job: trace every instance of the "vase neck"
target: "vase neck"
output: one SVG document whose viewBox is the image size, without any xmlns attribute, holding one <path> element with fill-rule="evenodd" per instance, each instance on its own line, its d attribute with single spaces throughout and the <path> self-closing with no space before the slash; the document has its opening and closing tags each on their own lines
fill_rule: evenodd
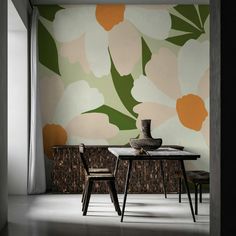
<svg viewBox="0 0 236 236">
<path fill-rule="evenodd" d="M 142 120 L 141 123 L 141 131 L 140 138 L 152 138 L 151 133 L 151 120 Z"/>
</svg>

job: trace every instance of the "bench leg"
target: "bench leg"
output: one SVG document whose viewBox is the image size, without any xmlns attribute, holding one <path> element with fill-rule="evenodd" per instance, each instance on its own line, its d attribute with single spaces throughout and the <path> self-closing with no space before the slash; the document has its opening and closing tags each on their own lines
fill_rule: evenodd
<svg viewBox="0 0 236 236">
<path fill-rule="evenodd" d="M 166 185 L 164 173 L 163 162 L 164 161 L 160 160 L 160 167 L 162 179 L 163 186 L 163 190 L 165 197 L 166 198 L 167 198 Z"/>
</svg>

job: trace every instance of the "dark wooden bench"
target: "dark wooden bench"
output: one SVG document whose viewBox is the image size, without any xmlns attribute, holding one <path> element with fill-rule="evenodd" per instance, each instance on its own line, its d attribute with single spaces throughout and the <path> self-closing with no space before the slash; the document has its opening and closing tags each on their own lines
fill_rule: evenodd
<svg viewBox="0 0 236 236">
<path fill-rule="evenodd" d="M 195 195 L 195 213 L 197 216 L 198 212 L 198 188 L 199 190 L 199 202 L 202 203 L 202 185 L 205 184 L 209 184 L 209 172 L 200 170 L 195 170 L 193 171 L 186 171 L 187 178 L 188 182 L 192 183 L 194 185 Z M 179 177 L 179 190 L 178 188 L 179 196 L 179 202 L 181 202 L 182 181 L 182 177 Z"/>
</svg>

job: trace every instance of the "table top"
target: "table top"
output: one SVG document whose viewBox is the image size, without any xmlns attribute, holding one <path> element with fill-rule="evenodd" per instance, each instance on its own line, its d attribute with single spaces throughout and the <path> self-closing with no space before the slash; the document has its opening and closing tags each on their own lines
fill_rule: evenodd
<svg viewBox="0 0 236 236">
<path fill-rule="evenodd" d="M 152 151 L 147 151 L 143 154 L 139 154 L 135 149 L 128 147 L 111 147 L 107 149 L 118 158 L 122 160 L 195 160 L 200 157 L 200 155 L 187 151 L 180 150 L 168 147 L 161 147 L 156 150 Z"/>
<path fill-rule="evenodd" d="M 99 145 L 101 144 L 94 145 L 96 144 L 90 145 L 86 144 L 85 147 L 88 148 L 95 148 L 93 149 L 100 148 L 106 148 L 113 147 L 111 148 L 116 147 L 114 148 L 121 147 L 130 147 L 130 145 L 129 144 L 125 145 Z M 79 145 L 70 145 L 66 144 L 68 145 L 56 145 L 51 147 L 53 150 L 68 149 L 68 148 L 73 149 L 78 149 L 79 147 Z M 162 147 L 170 147 L 178 149 L 184 149 L 184 146 L 177 145 L 173 145 L 169 144 L 171 145 L 162 145 Z"/>
</svg>

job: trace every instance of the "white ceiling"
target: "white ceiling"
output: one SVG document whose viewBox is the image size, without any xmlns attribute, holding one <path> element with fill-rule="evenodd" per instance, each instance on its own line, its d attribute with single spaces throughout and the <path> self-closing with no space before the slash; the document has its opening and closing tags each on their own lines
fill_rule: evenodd
<svg viewBox="0 0 236 236">
<path fill-rule="evenodd" d="M 32 4 L 83 4 L 110 3 L 119 3 L 138 4 L 209 4 L 209 0 L 122 0 L 124 1 L 120 0 L 86 0 L 31 0 Z"/>
<path fill-rule="evenodd" d="M 11 31 L 25 31 L 26 29 L 18 13 L 11 0 L 8 0 L 8 30 Z"/>
</svg>

